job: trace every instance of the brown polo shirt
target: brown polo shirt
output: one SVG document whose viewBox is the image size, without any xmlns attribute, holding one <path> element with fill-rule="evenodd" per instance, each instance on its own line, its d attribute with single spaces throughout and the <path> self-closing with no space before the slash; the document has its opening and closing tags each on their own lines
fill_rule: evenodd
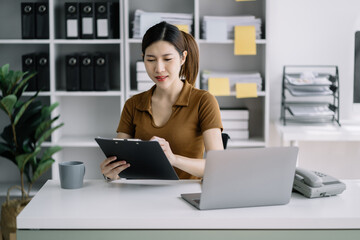
<svg viewBox="0 0 360 240">
<path fill-rule="evenodd" d="M 156 136 L 166 139 L 169 143 L 173 153 L 190 158 L 203 158 L 204 152 L 204 142 L 202 134 L 204 131 L 213 128 L 220 128 L 222 131 L 222 125 L 219 106 L 215 97 L 205 90 L 196 89 L 186 81 L 178 99 L 173 106 L 171 115 L 167 123 L 160 127 L 155 125 L 152 115 L 151 108 L 151 98 L 156 85 L 155 85 L 148 91 L 135 95 L 126 101 L 121 117 L 117 132 L 121 132 L 126 133 L 138 139 L 147 140 L 151 139 L 151 137 Z M 197 178 L 179 169 L 175 169 L 180 178 Z"/>
</svg>

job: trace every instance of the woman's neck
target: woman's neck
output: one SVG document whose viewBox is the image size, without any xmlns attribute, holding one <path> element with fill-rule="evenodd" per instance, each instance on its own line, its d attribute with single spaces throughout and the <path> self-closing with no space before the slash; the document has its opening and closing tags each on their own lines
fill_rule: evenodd
<svg viewBox="0 0 360 240">
<path fill-rule="evenodd" d="M 184 82 L 179 79 L 179 81 L 174 81 L 174 83 L 169 87 L 165 89 L 158 88 L 158 87 L 154 89 L 153 97 L 154 97 L 160 100 L 164 100 L 169 101 L 172 105 L 175 103 L 179 96 L 184 84 Z"/>
</svg>

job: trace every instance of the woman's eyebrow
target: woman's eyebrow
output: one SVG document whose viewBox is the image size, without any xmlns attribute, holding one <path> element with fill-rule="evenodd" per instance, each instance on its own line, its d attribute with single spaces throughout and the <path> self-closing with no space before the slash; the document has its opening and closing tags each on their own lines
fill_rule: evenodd
<svg viewBox="0 0 360 240">
<path fill-rule="evenodd" d="M 161 56 L 165 57 L 170 55 L 174 55 L 171 53 L 166 53 L 168 54 L 164 54 Z M 157 57 L 154 55 L 150 54 L 146 54 L 146 57 Z"/>
</svg>

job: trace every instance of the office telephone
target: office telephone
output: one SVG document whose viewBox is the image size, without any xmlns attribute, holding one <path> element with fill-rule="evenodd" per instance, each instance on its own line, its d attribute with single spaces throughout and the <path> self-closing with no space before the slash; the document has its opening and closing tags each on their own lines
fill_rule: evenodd
<svg viewBox="0 0 360 240">
<path fill-rule="evenodd" d="M 344 183 L 333 177 L 316 171 L 311 171 L 300 168 L 296 168 L 296 173 L 295 175 L 293 188 L 304 195 L 309 198 L 326 197 L 336 195 L 342 193 L 346 189 L 346 185 Z"/>
</svg>

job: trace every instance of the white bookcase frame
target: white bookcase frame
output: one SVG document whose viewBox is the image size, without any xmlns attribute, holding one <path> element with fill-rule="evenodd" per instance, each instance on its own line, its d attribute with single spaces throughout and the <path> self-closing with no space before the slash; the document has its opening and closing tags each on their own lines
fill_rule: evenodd
<svg viewBox="0 0 360 240">
<path fill-rule="evenodd" d="M 269 127 L 269 70 L 267 58 L 268 52 L 268 44 L 266 38 L 256 40 L 258 56 L 236 56 L 232 55 L 234 40 L 228 40 L 220 43 L 210 42 L 201 38 L 201 23 L 203 15 L 236 15 L 250 14 L 262 18 L 266 37 L 267 25 L 266 0 L 261 0 L 246 2 L 235 2 L 235 0 L 186 0 L 182 1 L 174 0 L 108 0 L 114 2 L 119 2 L 119 15 L 120 39 L 67 39 L 63 38 L 65 30 L 59 22 L 64 20 L 64 2 L 86 2 L 95 0 L 66 1 L 56 0 L 48 0 L 49 6 L 49 39 L 43 40 L 29 40 L 21 39 L 21 21 L 20 2 L 41 2 L 41 0 L 5 0 L 11 9 L 18 9 L 18 12 L 6 13 L 6 5 L 2 6 L 0 21 L 4 18 L 8 18 L 13 24 L 0 23 L 1 29 L 6 29 L 0 35 L 0 52 L 5 51 L 0 57 L 0 65 L 10 62 L 12 69 L 21 69 L 21 56 L 28 47 L 29 52 L 46 49 L 49 53 L 50 66 L 50 91 L 40 93 L 40 97 L 45 99 L 50 103 L 59 102 L 60 106 L 53 112 L 54 116 L 61 114 L 60 121 L 65 123 L 64 127 L 54 132 L 50 141 L 45 145 L 59 145 L 64 149 L 54 156 L 56 161 L 52 168 L 52 179 L 58 179 L 58 162 L 73 160 L 84 161 L 87 167 L 86 178 L 102 178 L 98 166 L 104 157 L 94 140 L 97 135 L 107 137 L 115 136 L 118 123 L 123 105 L 127 98 L 139 92 L 131 89 L 131 75 L 135 60 L 141 60 L 141 39 L 131 39 L 131 15 L 136 8 L 148 11 L 185 12 L 194 14 L 193 33 L 200 50 L 200 73 L 203 69 L 232 71 L 241 70 L 259 71 L 263 78 L 265 90 L 258 92 L 259 97 L 254 99 L 235 99 L 235 93 L 228 97 L 217 97 L 220 107 L 229 107 L 233 108 L 248 107 L 250 112 L 250 139 L 242 141 L 228 141 L 228 148 L 247 147 L 267 147 Z M 93 51 L 103 49 L 117 57 L 114 67 L 110 70 L 116 79 L 109 80 L 116 86 L 108 91 L 100 92 L 67 92 L 63 86 L 65 79 L 65 68 L 64 55 L 70 52 L 77 52 L 84 50 Z M 199 77 L 195 86 L 200 87 Z M 215 65 L 219 69 L 208 69 Z M 213 12 L 212 8 L 217 9 L 219 13 Z M 102 3 L 107 0 L 97 0 Z M 10 56 L 13 50 L 15 56 Z M 25 93 L 29 95 L 34 93 Z"/>
</svg>

